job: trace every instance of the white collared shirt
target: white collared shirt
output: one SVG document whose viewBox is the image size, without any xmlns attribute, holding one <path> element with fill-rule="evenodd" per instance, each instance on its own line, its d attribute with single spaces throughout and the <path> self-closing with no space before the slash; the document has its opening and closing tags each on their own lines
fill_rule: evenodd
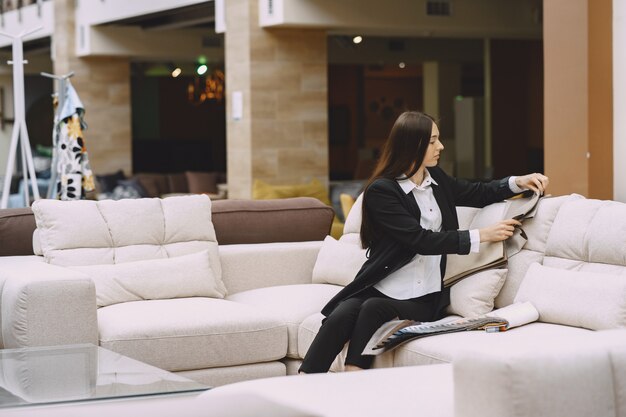
<svg viewBox="0 0 626 417">
<path fill-rule="evenodd" d="M 417 254 L 410 262 L 401 268 L 393 272 L 374 286 L 378 290 L 384 294 L 395 299 L 408 299 L 417 297 L 441 290 L 441 273 L 440 269 L 441 255 L 425 255 Z M 442 230 L 442 215 L 433 193 L 431 184 L 438 185 L 426 169 L 422 184 L 417 185 L 409 179 L 398 179 L 397 182 L 406 194 L 412 193 L 420 209 L 420 224 L 423 228 L 438 232 Z"/>
<path fill-rule="evenodd" d="M 417 254 L 410 262 L 401 268 L 393 272 L 374 286 L 378 290 L 390 297 L 400 300 L 414 298 L 436 292 L 441 291 L 441 272 L 440 267 L 441 255 L 425 255 Z M 397 182 L 406 194 L 412 192 L 420 210 L 420 224 L 423 228 L 438 232 L 442 231 L 442 219 L 441 212 L 433 195 L 432 184 L 438 185 L 425 168 L 425 175 L 421 184 L 417 185 L 409 179 L 398 179 Z M 480 244 L 480 234 L 477 228 L 470 231 L 471 252 L 479 252 Z M 513 192 L 518 193 L 524 191 L 515 184 L 516 177 L 512 176 L 508 180 L 509 187 Z"/>
</svg>

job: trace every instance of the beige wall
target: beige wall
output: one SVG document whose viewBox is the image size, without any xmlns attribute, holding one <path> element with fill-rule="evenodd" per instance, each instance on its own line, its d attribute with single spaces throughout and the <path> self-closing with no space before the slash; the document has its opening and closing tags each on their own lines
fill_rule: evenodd
<svg viewBox="0 0 626 417">
<path fill-rule="evenodd" d="M 55 74 L 64 74 L 73 70 L 75 74 L 71 81 L 86 109 L 85 119 L 90 127 L 85 133 L 85 142 L 94 174 L 104 174 L 123 169 L 128 176 L 132 173 L 132 152 L 130 94 L 130 67 L 128 58 L 99 57 L 95 58 L 77 58 L 75 53 L 74 8 L 74 0 L 55 0 L 55 36 L 53 44 L 54 70 Z"/>
<path fill-rule="evenodd" d="M 588 194 L 588 173 L 587 148 L 588 126 L 588 57 L 587 0 L 544 0 L 544 99 L 545 111 L 544 134 L 544 160 L 545 172 L 551 179 L 550 192 L 556 195 L 570 193 Z"/>
<path fill-rule="evenodd" d="M 552 194 L 579 193 L 592 198 L 612 198 L 612 168 L 613 152 L 612 113 L 611 6 L 611 0 L 545 0 L 544 4 L 545 120 L 545 172 L 551 179 L 551 190 Z"/>
<path fill-rule="evenodd" d="M 232 92 L 239 91 L 243 94 L 243 116 L 241 120 L 233 120 L 232 103 L 227 101 L 227 161 L 229 198 L 250 198 L 254 179 L 258 179 L 277 184 L 290 184 L 306 182 L 316 178 L 326 183 L 328 178 L 327 99 L 327 56 L 325 31 L 316 30 L 262 30 L 258 24 L 258 0 L 229 0 L 226 4 L 226 32 L 225 37 L 226 81 L 228 100 L 232 99 Z"/>
<path fill-rule="evenodd" d="M 613 66 L 613 109 L 614 113 L 613 122 L 613 190 L 614 194 L 613 198 L 617 201 L 626 202 L 626 48 L 623 47 L 626 43 L 626 3 L 622 0 L 613 0 L 612 9 L 613 52 L 612 50 Z"/>
<path fill-rule="evenodd" d="M 589 23 L 589 147 L 591 157 L 589 161 L 589 198 L 613 199 L 613 112 L 612 45 L 613 36 L 612 29 L 612 0 L 593 0 L 588 3 Z"/>
</svg>

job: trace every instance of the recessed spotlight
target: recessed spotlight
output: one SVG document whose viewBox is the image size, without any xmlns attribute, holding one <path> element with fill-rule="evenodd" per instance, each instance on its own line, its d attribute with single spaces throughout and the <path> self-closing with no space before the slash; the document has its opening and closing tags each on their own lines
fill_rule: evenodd
<svg viewBox="0 0 626 417">
<path fill-rule="evenodd" d="M 404 69 L 406 66 L 405 62 L 401 62 L 398 64 L 399 68 Z"/>
<path fill-rule="evenodd" d="M 174 78 L 178 77 L 182 72 L 181 68 L 177 67 L 172 71 L 171 76 Z"/>
<path fill-rule="evenodd" d="M 207 72 L 208 68 L 207 65 L 203 64 L 201 65 L 199 65 L 196 70 L 198 75 L 203 75 Z"/>
<path fill-rule="evenodd" d="M 362 36 L 357 35 L 357 36 L 354 37 L 352 41 L 353 41 L 354 44 L 360 44 L 363 40 Z"/>
</svg>

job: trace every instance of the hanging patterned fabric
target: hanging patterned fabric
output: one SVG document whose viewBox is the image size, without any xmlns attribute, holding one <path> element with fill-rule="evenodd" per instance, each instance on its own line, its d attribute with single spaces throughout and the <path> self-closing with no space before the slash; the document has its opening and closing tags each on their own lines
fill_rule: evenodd
<svg viewBox="0 0 626 417">
<path fill-rule="evenodd" d="M 85 110 L 73 87 L 68 80 L 64 104 L 61 110 L 59 120 L 54 130 L 56 151 L 57 189 L 57 199 L 66 200 L 77 200 L 85 198 L 86 193 L 95 189 L 93 174 L 91 170 L 84 140 L 83 131 L 86 127 L 83 117 Z"/>
</svg>

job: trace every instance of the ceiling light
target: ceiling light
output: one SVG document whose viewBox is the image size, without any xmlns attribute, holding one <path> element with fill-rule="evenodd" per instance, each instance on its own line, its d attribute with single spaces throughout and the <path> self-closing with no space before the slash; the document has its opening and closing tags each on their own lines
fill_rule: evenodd
<svg viewBox="0 0 626 417">
<path fill-rule="evenodd" d="M 178 77 L 182 72 L 181 68 L 177 67 L 172 71 L 171 76 L 174 78 Z"/>
<path fill-rule="evenodd" d="M 207 72 L 208 68 L 207 65 L 203 64 L 202 64 L 197 67 L 196 71 L 198 75 L 203 75 Z"/>
<path fill-rule="evenodd" d="M 398 64 L 399 68 L 404 69 L 406 66 L 405 62 L 401 62 Z"/>
<path fill-rule="evenodd" d="M 353 41 L 354 44 L 360 44 L 363 40 L 362 36 L 357 35 L 357 36 L 354 37 L 352 41 Z"/>
</svg>

